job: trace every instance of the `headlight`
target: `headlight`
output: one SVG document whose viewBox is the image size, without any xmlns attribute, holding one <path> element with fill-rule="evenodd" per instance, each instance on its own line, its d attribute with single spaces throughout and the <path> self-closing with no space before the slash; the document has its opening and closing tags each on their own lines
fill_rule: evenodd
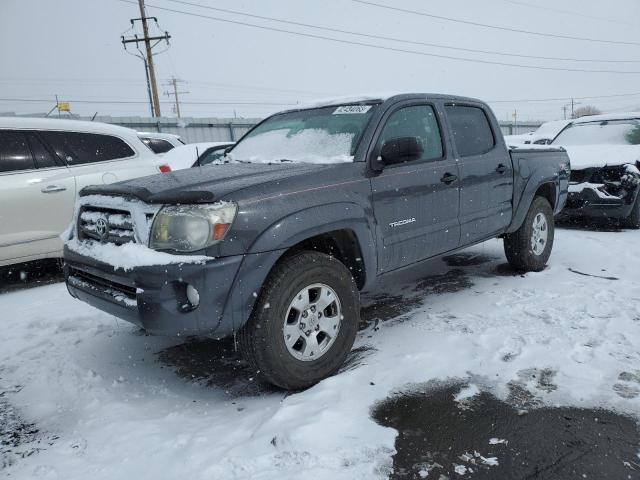
<svg viewBox="0 0 640 480">
<path fill-rule="evenodd" d="M 235 204 L 228 202 L 221 202 L 216 204 L 202 205 L 188 205 L 166 206 L 162 208 L 156 216 L 152 226 L 149 243 L 150 248 L 158 250 L 172 250 L 182 252 L 190 252 L 201 250 L 222 240 L 233 223 L 237 209 Z"/>
</svg>

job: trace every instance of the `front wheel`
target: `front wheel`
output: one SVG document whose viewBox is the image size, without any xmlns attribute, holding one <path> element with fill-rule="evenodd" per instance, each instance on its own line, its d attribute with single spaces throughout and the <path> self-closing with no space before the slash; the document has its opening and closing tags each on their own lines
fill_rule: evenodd
<svg viewBox="0 0 640 480">
<path fill-rule="evenodd" d="M 524 271 L 540 271 L 544 269 L 551 253 L 554 239 L 554 222 L 553 211 L 548 201 L 542 197 L 535 197 L 521 227 L 516 231 L 504 237 L 504 249 L 509 264 L 516 269 Z"/>
<path fill-rule="evenodd" d="M 240 347 L 244 357 L 260 375 L 270 382 L 282 388 L 295 390 L 308 387 L 335 373 L 345 360 L 354 342 L 359 322 L 359 292 L 350 271 L 338 260 L 323 253 L 304 251 L 286 258 L 276 266 L 265 283 L 250 319 L 239 333 Z"/>
</svg>

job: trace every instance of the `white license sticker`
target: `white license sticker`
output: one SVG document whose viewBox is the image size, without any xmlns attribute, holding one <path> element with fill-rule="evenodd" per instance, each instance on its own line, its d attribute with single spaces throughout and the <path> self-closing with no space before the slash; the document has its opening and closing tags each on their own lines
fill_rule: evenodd
<svg viewBox="0 0 640 480">
<path fill-rule="evenodd" d="M 341 106 L 336 109 L 332 114 L 361 114 L 365 113 L 371 109 L 371 105 L 344 105 L 346 106 Z"/>
</svg>

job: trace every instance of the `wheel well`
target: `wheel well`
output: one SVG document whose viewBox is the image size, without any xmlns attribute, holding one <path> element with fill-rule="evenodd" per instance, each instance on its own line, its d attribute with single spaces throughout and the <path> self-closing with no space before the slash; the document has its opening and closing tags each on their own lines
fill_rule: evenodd
<svg viewBox="0 0 640 480">
<path fill-rule="evenodd" d="M 548 200 L 553 210 L 555 210 L 556 198 L 556 187 L 554 183 L 545 183 L 538 188 L 534 196 L 539 196 L 544 198 Z"/>
<path fill-rule="evenodd" d="M 364 263 L 360 246 L 355 233 L 351 230 L 335 230 L 306 239 L 291 247 L 285 254 L 285 256 L 304 250 L 311 250 L 321 252 L 334 257 L 344 264 L 351 272 L 359 289 L 363 287 L 366 279 L 366 275 Z"/>
</svg>

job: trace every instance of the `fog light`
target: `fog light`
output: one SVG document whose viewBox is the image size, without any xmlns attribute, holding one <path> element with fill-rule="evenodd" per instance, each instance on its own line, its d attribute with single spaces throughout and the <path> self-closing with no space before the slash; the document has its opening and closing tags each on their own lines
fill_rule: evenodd
<svg viewBox="0 0 640 480">
<path fill-rule="evenodd" d="M 189 302 L 192 308 L 194 308 L 198 307 L 200 299 L 199 294 L 199 293 L 192 285 L 188 284 L 186 288 L 186 293 L 187 299 Z"/>
</svg>

